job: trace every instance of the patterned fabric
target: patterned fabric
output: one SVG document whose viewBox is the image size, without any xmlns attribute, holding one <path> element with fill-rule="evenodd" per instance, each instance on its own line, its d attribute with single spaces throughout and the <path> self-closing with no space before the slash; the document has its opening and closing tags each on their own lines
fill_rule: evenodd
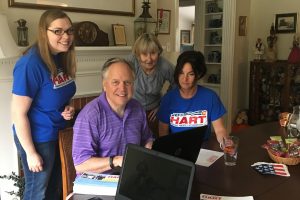
<svg viewBox="0 0 300 200">
<path fill-rule="evenodd" d="M 143 146 L 151 140 L 153 140 L 152 135 L 147 123 L 146 114 L 140 103 L 136 99 L 131 99 L 126 106 L 123 117 L 119 117 L 111 108 L 106 98 L 106 94 L 104 91 L 100 96 L 87 104 L 81 111 L 76 119 L 73 129 L 74 131 L 72 152 L 74 164 L 78 165 L 92 157 L 106 157 L 120 155 L 124 155 L 126 146 L 128 143 L 137 144 Z"/>
<path fill-rule="evenodd" d="M 289 177 L 290 175 L 287 166 L 283 164 L 271 163 L 262 162 L 258 162 L 251 165 L 257 172 L 258 172 L 264 175 L 267 174 L 273 175 L 284 176 Z"/>
</svg>

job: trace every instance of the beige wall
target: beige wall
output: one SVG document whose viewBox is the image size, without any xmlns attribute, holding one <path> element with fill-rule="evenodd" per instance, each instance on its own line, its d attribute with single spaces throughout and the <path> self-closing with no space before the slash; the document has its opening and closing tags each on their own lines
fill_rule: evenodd
<svg viewBox="0 0 300 200">
<path fill-rule="evenodd" d="M 300 9 L 300 0 L 283 0 L 285 1 L 277 0 L 250 0 L 250 15 L 248 21 L 248 49 L 247 78 L 247 82 L 246 84 L 248 89 L 246 90 L 247 92 L 244 106 L 245 104 L 248 108 L 249 103 L 248 99 L 249 93 L 249 89 L 250 65 L 250 61 L 254 59 L 253 51 L 255 44 L 257 38 L 262 38 L 264 44 L 266 45 L 267 38 L 270 33 L 270 28 L 272 23 L 275 22 L 275 14 L 290 13 L 299 13 Z M 294 34 L 277 34 L 277 48 L 278 54 L 277 58 L 283 60 L 287 60 L 292 44 Z M 298 16 L 298 24 L 297 22 L 298 32 L 299 32 L 300 21 Z M 238 95 L 243 98 L 242 94 L 244 93 L 242 92 Z M 237 0 L 240 1 L 245 1 L 243 0 Z"/>
<path fill-rule="evenodd" d="M 233 73 L 236 73 L 233 77 L 237 77 L 233 86 L 234 98 L 232 99 L 233 109 L 233 114 L 237 113 L 239 109 L 248 108 L 249 102 L 249 93 L 250 61 L 254 59 L 253 49 L 257 38 L 260 37 L 265 45 L 267 44 L 267 37 L 269 36 L 271 24 L 275 21 L 275 14 L 286 13 L 299 13 L 300 9 L 300 0 L 287 0 L 283 1 L 279 0 L 237 0 L 236 21 L 236 37 L 234 61 L 235 65 Z M 277 39 L 278 59 L 286 60 L 289 54 L 294 34 L 277 34 Z M 238 36 L 238 16 L 247 16 L 247 36 Z M 300 22 L 298 18 L 298 28 L 300 24 Z"/>
<path fill-rule="evenodd" d="M 251 0 L 251 13 L 249 23 L 249 30 L 250 28 L 249 37 L 250 35 L 249 42 L 249 57 L 251 61 L 254 57 L 253 54 L 253 50 L 255 42 L 258 37 L 262 38 L 265 45 L 267 44 L 266 40 L 270 33 L 270 28 L 272 23 L 275 22 L 275 14 L 288 13 L 299 13 L 300 9 L 300 1 L 298 0 Z M 286 34 L 277 34 L 277 40 L 278 58 L 283 60 L 287 59 L 290 52 L 291 45 L 292 47 L 293 34 L 289 34 L 285 33 Z M 300 23 L 298 18 L 298 31 Z"/>
<path fill-rule="evenodd" d="M 73 22 L 86 21 L 93 21 L 98 25 L 100 29 L 107 33 L 108 33 L 110 45 L 113 45 L 113 41 L 112 30 L 111 24 L 116 24 L 116 23 L 125 25 L 125 29 L 128 47 L 134 43 L 134 21 L 142 12 L 141 4 L 142 0 L 135 0 L 135 17 L 127 16 L 104 15 L 98 14 L 92 14 L 73 12 L 67 12 Z M 10 28 L 12 32 L 14 39 L 17 40 L 17 33 L 16 31 L 18 25 L 14 22 L 21 18 L 25 19 L 27 21 L 27 25 L 29 29 L 29 42 L 32 43 L 35 41 L 36 36 L 36 32 L 38 21 L 40 16 L 44 11 L 44 10 L 16 8 L 8 7 L 8 0 L 1 0 L 0 7 L 0 12 L 4 13 L 7 16 Z M 176 12 L 174 11 L 175 7 L 176 1 L 162 0 L 159 1 L 155 0 L 151 0 L 150 9 L 150 13 L 152 17 L 156 19 L 156 11 L 158 7 L 166 9 L 171 10 L 171 30 L 174 30 L 176 25 L 175 18 Z M 175 40 L 175 31 L 172 31 L 170 35 L 159 35 L 159 38 L 163 46 L 168 46 L 169 50 L 172 51 L 176 48 L 173 41 Z"/>
<path fill-rule="evenodd" d="M 246 97 L 248 96 L 248 92 L 245 88 L 248 84 L 248 72 L 247 74 L 248 68 L 248 42 L 250 35 L 248 29 L 245 36 L 239 36 L 239 16 L 246 16 L 249 23 L 250 17 L 250 4 L 251 0 L 237 0 L 236 11 L 236 17 L 235 21 L 236 23 L 235 30 L 236 28 L 235 35 L 236 38 L 235 41 L 234 69 L 233 72 L 234 73 L 233 77 L 237 77 L 233 85 L 233 94 L 232 105 L 233 121 L 236 114 L 239 110 L 247 108 L 248 106 Z"/>
<path fill-rule="evenodd" d="M 126 33 L 127 39 L 129 44 L 132 44 L 133 40 L 132 36 L 133 34 L 133 27 L 132 23 L 135 18 L 133 17 L 124 17 L 109 15 L 90 14 L 71 12 L 67 12 L 73 22 L 86 21 L 93 21 L 98 25 L 100 29 L 109 34 L 109 40 L 111 45 L 113 42 L 112 31 L 111 24 L 115 23 L 124 24 L 126 28 Z M 13 37 L 17 40 L 17 36 L 16 29 L 17 25 L 15 21 L 21 18 L 25 19 L 27 21 L 27 25 L 29 29 L 29 42 L 31 43 L 35 41 L 36 37 L 36 32 L 38 21 L 40 16 L 44 11 L 44 10 L 16 8 L 8 7 L 8 0 L 2 0 L 3 10 L 7 16 L 9 23 L 10 28 L 13 33 Z M 138 7 L 140 6 L 135 6 Z"/>
<path fill-rule="evenodd" d="M 161 8 L 169 10 L 171 10 L 170 29 L 170 34 L 162 34 L 158 36 L 158 38 L 162 44 L 162 45 L 166 47 L 166 51 L 170 52 L 175 51 L 176 44 L 175 40 L 176 42 L 178 39 L 179 32 L 177 26 L 178 28 L 178 13 L 179 1 L 177 0 L 157 0 L 157 9 L 161 9 Z M 151 16 L 157 16 L 155 15 L 157 14 L 153 15 Z"/>
</svg>

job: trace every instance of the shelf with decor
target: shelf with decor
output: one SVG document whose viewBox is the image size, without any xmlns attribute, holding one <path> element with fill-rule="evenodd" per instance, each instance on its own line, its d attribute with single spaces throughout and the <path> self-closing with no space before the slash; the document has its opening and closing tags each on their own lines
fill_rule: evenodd
<svg viewBox="0 0 300 200">
<path fill-rule="evenodd" d="M 294 105 L 300 105 L 300 64 L 290 64 L 285 60 L 279 60 L 274 62 L 256 61 L 252 61 L 250 64 L 250 77 L 249 110 L 249 123 L 253 125 L 254 124 L 262 123 L 272 121 L 277 121 L 280 112 L 291 112 Z"/>
<path fill-rule="evenodd" d="M 204 21 L 203 42 L 204 40 L 203 52 L 207 66 L 207 74 L 203 79 L 202 84 L 214 90 L 220 95 L 221 72 L 222 66 L 221 60 L 222 56 L 222 42 L 223 20 L 223 0 L 205 0 L 204 3 L 204 16 L 203 14 Z"/>
<path fill-rule="evenodd" d="M 205 56 L 207 67 L 207 75 L 201 79 L 200 84 L 213 90 L 216 91 L 227 110 L 227 114 L 224 117 L 224 121 L 227 131 L 231 132 L 232 123 L 236 115 L 236 112 L 241 109 L 240 106 L 244 104 L 242 98 L 239 98 L 239 92 L 245 93 L 245 89 L 241 89 L 241 82 L 246 79 L 246 74 L 242 72 L 239 68 L 241 65 L 240 59 L 240 55 L 247 56 L 237 48 L 235 48 L 237 32 L 236 25 L 239 13 L 235 11 L 245 5 L 239 4 L 235 1 L 215 0 L 200 0 L 195 2 L 195 36 L 194 49 L 202 52 Z M 217 84 L 209 80 L 218 80 Z M 241 47 L 246 48 L 246 45 L 242 44 Z"/>
</svg>

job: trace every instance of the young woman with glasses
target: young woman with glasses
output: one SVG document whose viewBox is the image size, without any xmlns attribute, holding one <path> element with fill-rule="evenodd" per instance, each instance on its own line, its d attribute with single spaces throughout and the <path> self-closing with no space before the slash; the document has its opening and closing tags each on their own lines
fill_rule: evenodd
<svg viewBox="0 0 300 200">
<path fill-rule="evenodd" d="M 58 130 L 64 128 L 67 120 L 72 119 L 74 114 L 74 108 L 68 104 L 75 93 L 76 87 L 74 80 L 76 71 L 76 66 L 75 53 L 73 41 L 74 39 L 72 23 L 70 19 L 65 13 L 60 10 L 48 10 L 43 13 L 39 21 L 37 42 L 27 49 L 24 54 L 17 62 L 13 71 L 12 104 L 12 115 L 14 139 L 19 154 L 21 158 L 25 179 L 25 184 L 24 199 L 28 200 L 57 199 L 61 199 L 61 171 L 58 144 Z"/>
</svg>

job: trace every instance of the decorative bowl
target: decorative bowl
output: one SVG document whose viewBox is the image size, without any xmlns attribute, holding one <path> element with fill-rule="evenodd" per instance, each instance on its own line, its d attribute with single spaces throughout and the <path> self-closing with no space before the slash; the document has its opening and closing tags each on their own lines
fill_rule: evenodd
<svg viewBox="0 0 300 200">
<path fill-rule="evenodd" d="M 282 157 L 274 155 L 268 148 L 267 152 L 268 151 L 269 156 L 274 162 L 288 165 L 296 165 L 300 163 L 300 157 Z"/>
</svg>

